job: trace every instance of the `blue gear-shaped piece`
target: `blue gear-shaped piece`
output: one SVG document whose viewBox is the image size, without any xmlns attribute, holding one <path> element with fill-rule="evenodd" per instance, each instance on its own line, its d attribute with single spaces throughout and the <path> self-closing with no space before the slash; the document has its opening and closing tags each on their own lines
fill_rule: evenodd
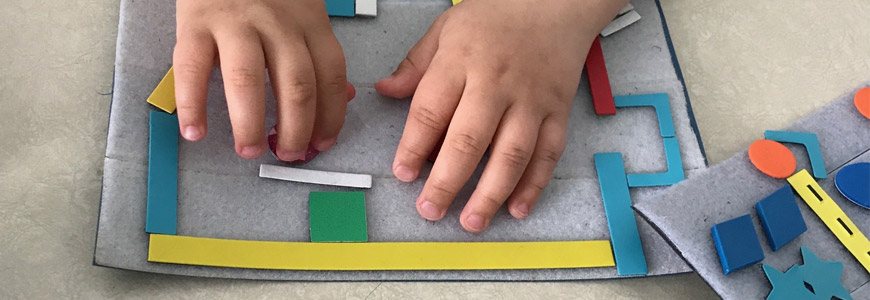
<svg viewBox="0 0 870 300">
<path fill-rule="evenodd" d="M 789 299 L 830 299 L 834 297 L 845 300 L 852 300 L 851 296 L 840 281 L 842 275 L 843 263 L 834 261 L 823 261 L 807 247 L 803 246 L 801 250 L 804 264 L 792 266 L 787 272 L 783 273 L 769 265 L 763 265 L 763 269 L 773 288 L 767 298 L 768 300 Z"/>
</svg>

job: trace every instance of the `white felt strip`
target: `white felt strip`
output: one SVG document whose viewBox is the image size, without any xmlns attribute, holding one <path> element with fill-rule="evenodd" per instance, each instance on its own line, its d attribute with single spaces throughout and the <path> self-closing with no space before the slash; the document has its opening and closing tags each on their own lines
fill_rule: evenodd
<svg viewBox="0 0 870 300">
<path fill-rule="evenodd" d="M 377 0 L 356 0 L 355 7 L 355 15 L 360 16 L 377 17 Z"/>
<path fill-rule="evenodd" d="M 634 10 L 634 6 L 630 3 L 628 3 L 625 7 L 621 9 L 617 15 L 618 16 L 624 15 L 630 11 Z"/>
<path fill-rule="evenodd" d="M 356 174 L 311 170 L 293 168 L 269 165 L 262 164 L 260 167 L 259 177 L 263 178 L 267 178 L 297 182 L 358 188 L 372 188 L 372 179 L 371 175 L 365 174 Z"/>
<path fill-rule="evenodd" d="M 606 37 L 640 20 L 641 16 L 635 11 L 631 11 L 617 18 L 606 26 L 601 32 L 601 36 Z"/>
</svg>

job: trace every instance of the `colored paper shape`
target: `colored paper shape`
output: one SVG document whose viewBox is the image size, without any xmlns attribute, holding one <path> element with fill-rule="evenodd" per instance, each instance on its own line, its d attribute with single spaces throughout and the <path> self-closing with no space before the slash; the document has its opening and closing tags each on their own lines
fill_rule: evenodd
<svg viewBox="0 0 870 300">
<path fill-rule="evenodd" d="M 585 68 L 590 87 L 590 91 L 594 110 L 597 115 L 614 115 L 616 112 L 616 107 L 614 103 L 614 98 L 612 92 L 612 88 L 610 84 L 602 48 L 599 37 L 596 36 L 591 45 L 585 61 Z"/>
<path fill-rule="evenodd" d="M 830 197 L 818 184 L 812 176 L 805 170 L 802 170 L 787 179 L 794 189 L 807 204 L 818 216 L 829 229 L 865 269 L 870 273 L 870 242 L 866 237 L 859 229 Z"/>
<path fill-rule="evenodd" d="M 627 182 L 630 187 L 647 187 L 673 185 L 685 179 L 685 174 L 683 168 L 682 160 L 678 140 L 674 137 L 663 138 L 664 151 L 666 157 L 667 171 L 662 173 L 640 174 L 627 174 Z"/>
<path fill-rule="evenodd" d="M 858 111 L 866 118 L 870 119 L 870 87 L 866 87 L 857 91 L 854 97 L 854 104 Z"/>
<path fill-rule="evenodd" d="M 786 143 L 795 143 L 804 145 L 807 151 L 813 172 L 813 176 L 819 179 L 827 178 L 826 169 L 823 157 L 822 156 L 818 138 L 816 134 L 804 132 L 776 131 L 767 130 L 765 133 L 765 139 Z"/>
<path fill-rule="evenodd" d="M 783 145 L 775 141 L 769 140 L 757 140 L 751 144 L 748 150 L 748 156 L 752 164 L 761 172 L 769 176 L 782 179 L 791 176 L 794 172 L 796 168 L 796 161 L 795 157 L 791 151 Z"/>
<path fill-rule="evenodd" d="M 403 242 L 381 243 L 329 243 L 250 241 L 152 234 L 149 243 L 148 262 L 222 267 L 291 270 L 476 270 L 503 269 L 544 269 L 610 267 L 615 266 L 609 240 L 537 242 Z"/>
<path fill-rule="evenodd" d="M 804 264 L 799 267 L 800 274 L 804 282 L 811 286 L 817 299 L 833 299 L 833 297 L 845 300 L 851 300 L 850 292 L 846 290 L 841 281 L 843 266 L 842 262 L 830 261 L 823 261 L 813 252 L 807 246 L 802 246 L 801 251 Z"/>
<path fill-rule="evenodd" d="M 174 113 L 176 109 L 176 104 L 174 84 L 174 72 L 172 66 L 168 71 L 149 96 L 146 101 L 158 108 L 170 114 Z"/>
<path fill-rule="evenodd" d="M 176 234 L 177 218 L 178 160 L 178 146 L 179 128 L 177 116 L 153 110 L 150 112 L 149 127 L 149 149 L 146 216 L 145 232 L 172 235 Z"/>
<path fill-rule="evenodd" d="M 835 184 L 838 190 L 845 198 L 862 207 L 870 209 L 870 163 L 863 162 L 848 165 L 842 168 L 835 177 Z"/>
<path fill-rule="evenodd" d="M 310 192 L 309 197 L 309 214 L 310 236 L 312 242 L 364 242 L 368 241 L 365 204 L 365 196 L 363 192 Z"/>
<path fill-rule="evenodd" d="M 645 275 L 648 271 L 646 260 L 638 230 L 629 192 L 621 153 L 595 153 L 594 157 L 595 165 L 598 176 L 606 216 L 617 267 L 617 274 L 622 275 Z"/>
<path fill-rule="evenodd" d="M 815 294 L 804 284 L 803 277 L 798 267 L 794 266 L 784 273 L 769 265 L 763 263 L 763 270 L 765 274 L 770 282 L 772 289 L 766 300 L 785 300 L 808 299 L 815 299 Z"/>
<path fill-rule="evenodd" d="M 616 107 L 634 107 L 651 106 L 655 108 L 660 129 L 661 137 L 675 137 L 674 125 L 671 116 L 671 112 L 668 94 L 662 93 L 656 94 L 648 94 L 632 95 L 614 96 L 614 102 Z"/>
<path fill-rule="evenodd" d="M 325 0 L 327 13 L 330 16 L 353 17 L 355 16 L 355 0 Z"/>
<path fill-rule="evenodd" d="M 762 250 L 750 216 L 747 214 L 715 225 L 711 229 L 713 240 L 716 246 L 717 251 L 723 271 L 726 275 L 759 262 L 765 257 Z"/>
<path fill-rule="evenodd" d="M 770 246 L 773 251 L 777 251 L 789 242 L 799 236 L 807 230 L 807 227 L 797 204 L 795 196 L 790 185 L 786 185 L 758 202 L 755 207 Z"/>
</svg>

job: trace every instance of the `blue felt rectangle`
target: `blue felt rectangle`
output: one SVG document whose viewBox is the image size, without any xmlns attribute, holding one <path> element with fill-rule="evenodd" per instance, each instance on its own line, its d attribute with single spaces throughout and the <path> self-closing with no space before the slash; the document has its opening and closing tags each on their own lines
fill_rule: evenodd
<svg viewBox="0 0 870 300">
<path fill-rule="evenodd" d="M 628 185 L 631 187 L 641 187 L 664 186 L 675 184 L 685 179 L 685 173 L 683 169 L 683 165 L 678 140 L 673 136 L 668 138 L 663 138 L 663 142 L 668 170 L 662 173 L 642 174 L 627 174 Z"/>
<path fill-rule="evenodd" d="M 355 17 L 355 0 L 325 0 L 327 12 L 328 16 Z"/>
<path fill-rule="evenodd" d="M 790 185 L 786 185 L 757 203 L 755 207 L 762 224 L 764 231 L 772 250 L 776 251 L 800 235 L 807 230 L 806 224 L 798 207 L 794 193 Z"/>
<path fill-rule="evenodd" d="M 595 165 L 598 176 L 601 191 L 617 269 L 618 275 L 646 275 L 648 271 L 646 260 L 633 211 L 621 153 L 596 153 L 594 157 Z"/>
<path fill-rule="evenodd" d="M 764 255 L 762 250 L 750 216 L 748 214 L 714 225 L 711 229 L 712 235 L 724 274 L 729 274 L 735 271 L 754 264 L 763 260 Z"/>
<path fill-rule="evenodd" d="M 651 106 L 655 108 L 660 129 L 661 137 L 675 137 L 675 132 L 671 112 L 668 94 L 660 93 L 656 94 L 625 95 L 619 96 L 614 96 L 614 102 L 616 107 L 630 107 Z"/>
<path fill-rule="evenodd" d="M 177 213 L 178 143 L 179 130 L 177 116 L 157 111 L 151 111 L 149 122 L 149 149 L 146 216 L 146 232 L 172 235 L 176 234 Z"/>
</svg>

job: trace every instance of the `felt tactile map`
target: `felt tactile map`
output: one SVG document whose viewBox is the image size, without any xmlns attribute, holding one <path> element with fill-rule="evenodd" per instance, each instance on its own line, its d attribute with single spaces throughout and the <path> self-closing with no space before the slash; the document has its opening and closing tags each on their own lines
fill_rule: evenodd
<svg viewBox="0 0 870 300">
<path fill-rule="evenodd" d="M 300 168 L 373 175 L 373 188 L 364 190 L 369 242 L 497 242 L 609 240 L 609 232 L 592 155 L 601 152 L 621 152 L 627 173 L 656 173 L 668 170 L 655 110 L 650 107 L 618 108 L 615 116 L 595 116 L 586 78 L 579 83 L 567 134 L 567 147 L 552 180 L 532 214 L 525 220 L 514 220 L 502 207 L 486 232 L 475 235 L 462 230 L 457 218 L 479 177 L 480 167 L 441 221 L 432 223 L 419 217 L 413 204 L 428 173 L 427 169 L 415 183 L 403 183 L 392 177 L 391 164 L 409 109 L 409 99 L 395 100 L 378 95 L 371 86 L 381 77 L 389 75 L 439 14 L 450 8 L 450 0 L 418 1 L 379 1 L 377 18 L 332 18 L 331 23 L 347 57 L 348 78 L 357 88 L 357 97 L 349 104 L 346 122 L 336 146 Z M 304 271 L 243 269 L 180 265 L 148 262 L 148 234 L 144 231 L 148 161 L 149 112 L 154 109 L 145 100 L 171 65 L 175 34 L 174 1 L 126 1 L 121 2 L 113 100 L 107 140 L 102 196 L 94 263 L 103 266 L 150 272 L 198 276 L 282 280 L 562 280 L 619 278 L 615 267 L 555 269 L 459 271 Z M 259 164 L 282 165 L 269 154 L 255 160 L 244 160 L 235 155 L 220 72 L 216 69 L 210 82 L 208 110 L 209 135 L 197 144 L 179 140 L 177 235 L 241 240 L 309 242 L 308 197 L 310 191 L 359 191 L 351 189 L 258 178 Z M 682 82 L 678 73 L 656 1 L 633 1 L 641 20 L 601 41 L 614 95 L 667 93 L 684 169 L 689 178 L 706 167 Z M 636 218 L 650 276 L 688 272 L 690 268 L 646 221 Z M 270 87 L 264 87 L 267 92 L 267 127 L 275 124 L 274 100 Z M 664 188 L 630 188 L 632 200 L 647 198 Z"/>
<path fill-rule="evenodd" d="M 870 275 L 804 201 L 798 197 L 796 201 L 808 230 L 774 253 L 767 242 L 754 207 L 756 203 L 777 190 L 789 184 L 785 179 L 777 179 L 764 175 L 753 166 L 745 151 L 690 178 L 655 196 L 635 200 L 635 208 L 661 231 L 699 275 L 724 299 L 757 299 L 766 297 L 772 290 L 761 264 L 771 265 L 781 272 L 801 262 L 800 246 L 807 246 L 823 260 L 843 262 L 841 282 L 848 292 L 862 293 L 853 299 L 867 299 L 870 289 L 857 290 L 870 281 Z M 843 96 L 783 130 L 817 134 L 828 178 L 815 180 L 863 234 L 870 232 L 870 211 L 847 200 L 835 187 L 834 178 L 845 165 L 870 161 L 870 120 L 860 115 L 853 103 L 854 92 Z M 762 262 L 724 276 L 710 231 L 712 225 L 746 214 L 750 214 L 765 256 Z M 786 144 L 797 159 L 797 170 L 812 170 L 804 145 Z M 764 132 L 757 132 L 758 139 L 764 138 Z"/>
</svg>

